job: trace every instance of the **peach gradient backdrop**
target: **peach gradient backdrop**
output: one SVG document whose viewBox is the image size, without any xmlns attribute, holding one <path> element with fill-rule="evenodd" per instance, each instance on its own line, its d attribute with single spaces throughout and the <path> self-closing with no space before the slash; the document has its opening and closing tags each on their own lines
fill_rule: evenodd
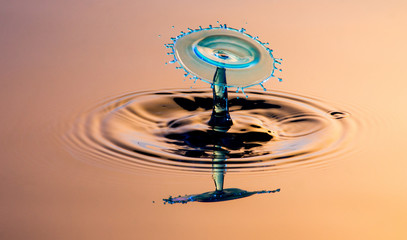
<svg viewBox="0 0 407 240">
<path fill-rule="evenodd" d="M 0 217 L 0 239 L 212 239 L 407 239 L 407 156 L 406 152 L 407 120 L 407 70 L 405 57 L 407 53 L 407 4 L 405 0 L 375 1 L 360 0 L 324 1 L 320 0 L 208 1 L 177 0 L 173 1 L 39 0 L 4 1 L 0 1 Z M 185 28 L 216 24 L 217 20 L 237 28 L 245 27 L 248 32 L 271 44 L 277 56 L 283 58 L 283 83 L 271 79 L 265 86 L 269 88 L 318 97 L 347 109 L 363 126 L 354 141 L 355 151 L 346 158 L 339 158 L 325 168 L 301 170 L 275 175 L 250 176 L 226 175 L 226 186 L 251 190 L 280 187 L 282 192 L 271 195 L 261 195 L 234 201 L 212 204 L 162 205 L 161 199 L 170 195 L 205 192 L 214 188 L 210 176 L 185 176 L 150 174 L 99 167 L 74 158 L 65 149 L 60 138 L 75 115 L 110 97 L 133 91 L 169 88 L 189 88 L 192 83 L 183 83 L 182 72 L 164 64 L 169 58 L 163 45 Z M 207 87 L 204 83 L 193 87 Z"/>
</svg>

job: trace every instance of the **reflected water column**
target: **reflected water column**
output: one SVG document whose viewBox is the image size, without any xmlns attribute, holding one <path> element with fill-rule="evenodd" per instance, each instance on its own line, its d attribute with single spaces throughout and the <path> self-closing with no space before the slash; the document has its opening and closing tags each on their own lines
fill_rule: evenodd
<svg viewBox="0 0 407 240">
<path fill-rule="evenodd" d="M 223 191 L 224 180 L 224 176 L 226 171 L 226 163 L 225 165 L 227 151 L 223 149 L 219 146 L 215 145 L 214 147 L 215 149 L 213 154 L 212 165 L 212 177 L 214 181 L 216 189 L 216 191 L 220 192 Z"/>
</svg>

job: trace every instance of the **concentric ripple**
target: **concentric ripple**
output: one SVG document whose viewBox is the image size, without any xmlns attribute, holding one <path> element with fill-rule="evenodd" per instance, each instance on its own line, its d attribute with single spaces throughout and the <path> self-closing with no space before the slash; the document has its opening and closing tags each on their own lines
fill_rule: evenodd
<svg viewBox="0 0 407 240">
<path fill-rule="evenodd" d="M 347 113 L 342 113 L 322 102 L 313 99 L 281 92 L 268 92 L 252 91 L 248 92 L 249 98 L 239 98 L 237 94 L 229 92 L 230 113 L 234 123 L 230 130 L 226 132 L 213 131 L 207 124 L 211 116 L 212 102 L 212 91 L 205 91 L 162 90 L 164 91 L 131 93 L 105 102 L 79 117 L 65 136 L 70 149 L 84 160 L 112 166 L 160 171 L 209 172 L 213 169 L 212 161 L 220 152 L 227 159 L 225 168 L 230 172 L 242 172 L 275 171 L 291 169 L 301 165 L 310 166 L 323 164 L 333 157 L 347 151 L 346 143 L 353 123 Z"/>
</svg>

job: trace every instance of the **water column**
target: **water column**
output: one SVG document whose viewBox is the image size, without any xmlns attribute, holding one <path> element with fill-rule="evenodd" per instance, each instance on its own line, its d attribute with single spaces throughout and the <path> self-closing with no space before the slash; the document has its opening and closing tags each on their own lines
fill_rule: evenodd
<svg viewBox="0 0 407 240">
<path fill-rule="evenodd" d="M 213 109 L 211 118 L 208 124 L 214 128 L 214 130 L 221 128 L 225 128 L 229 129 L 229 128 L 233 123 L 231 118 L 229 114 L 228 105 L 228 98 L 226 78 L 226 72 L 225 68 L 217 67 L 214 77 L 213 82 Z"/>
<path fill-rule="evenodd" d="M 211 117 L 209 124 L 217 134 L 214 134 L 221 138 L 223 134 L 227 132 L 233 123 L 229 113 L 228 106 L 228 97 L 226 84 L 226 72 L 225 68 L 217 67 L 214 77 L 213 82 L 213 109 Z M 224 180 L 224 176 L 226 171 L 226 155 L 228 151 L 222 148 L 222 146 L 214 145 L 214 149 L 212 163 L 212 177 L 214 181 L 216 187 L 216 191 L 223 191 Z"/>
</svg>

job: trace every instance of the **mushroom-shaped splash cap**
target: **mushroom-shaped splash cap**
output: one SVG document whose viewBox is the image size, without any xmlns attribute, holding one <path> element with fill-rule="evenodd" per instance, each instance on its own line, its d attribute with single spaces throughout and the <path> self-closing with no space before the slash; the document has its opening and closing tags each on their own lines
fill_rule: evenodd
<svg viewBox="0 0 407 240">
<path fill-rule="evenodd" d="M 218 28 L 209 28 L 193 30 L 191 28 L 188 33 L 184 33 L 174 39 L 173 50 L 174 58 L 187 73 L 193 75 L 194 78 L 199 79 L 212 84 L 215 71 L 218 67 L 226 69 L 227 81 L 227 86 L 230 87 L 244 88 L 259 84 L 267 80 L 272 77 L 275 69 L 276 60 L 272 54 L 272 50 L 265 46 L 265 44 L 245 33 L 244 29 L 239 30 L 223 26 Z"/>
</svg>

